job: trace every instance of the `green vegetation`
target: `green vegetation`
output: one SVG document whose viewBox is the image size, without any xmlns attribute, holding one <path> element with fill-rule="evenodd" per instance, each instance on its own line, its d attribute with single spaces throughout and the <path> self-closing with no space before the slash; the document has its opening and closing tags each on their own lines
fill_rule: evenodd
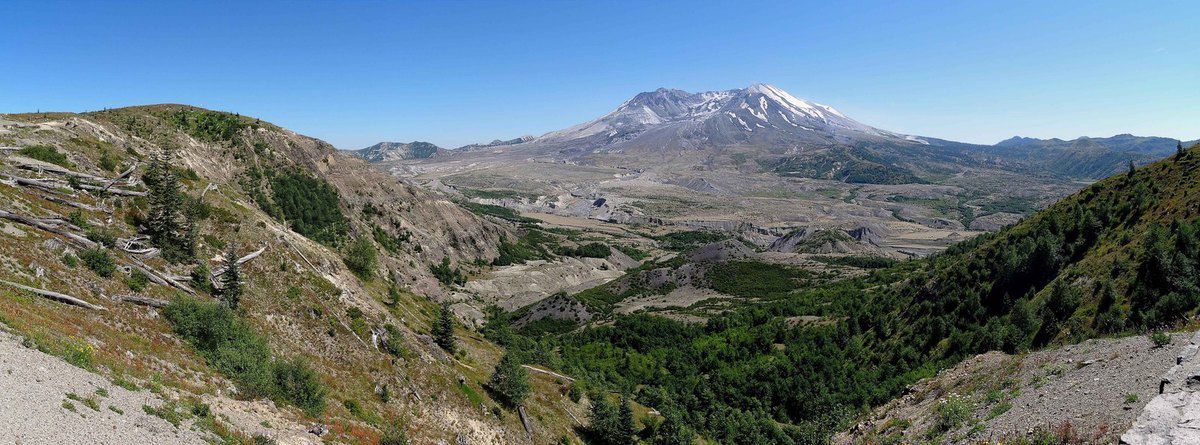
<svg viewBox="0 0 1200 445">
<path fill-rule="evenodd" d="M 522 263 L 533 260 L 548 260 L 553 258 L 552 252 L 558 248 L 558 240 L 552 236 L 540 230 L 527 230 L 516 242 L 502 241 L 499 246 L 499 256 L 491 262 L 495 266 L 504 266 Z"/>
<path fill-rule="evenodd" d="M 197 139 L 208 142 L 224 142 L 229 143 L 234 142 L 237 134 L 241 129 L 247 126 L 238 116 L 228 113 L 196 109 L 180 109 L 168 115 L 169 121 L 172 125 Z"/>
<path fill-rule="evenodd" d="M 868 148 L 856 147 L 849 149 L 836 149 L 816 154 L 786 158 L 768 167 L 781 176 L 788 176 L 838 180 L 849 183 L 880 184 L 902 184 L 923 182 L 910 171 L 899 166 L 896 160 L 884 159 Z"/>
<path fill-rule="evenodd" d="M 285 359 L 275 358 L 263 337 L 253 331 L 247 322 L 241 319 L 226 305 L 203 302 L 190 297 L 176 297 L 164 310 L 164 316 L 172 325 L 176 334 L 192 345 L 208 364 L 233 380 L 241 392 L 251 397 L 268 397 L 294 405 L 312 416 L 319 415 L 325 408 L 325 390 L 316 373 L 300 358 Z"/>
<path fill-rule="evenodd" d="M 172 262 L 190 261 L 195 255 L 197 213 L 189 210 L 187 195 L 181 189 L 178 175 L 171 165 L 172 155 L 171 151 L 162 151 L 153 157 L 143 177 L 143 181 L 148 188 L 149 211 L 146 217 L 146 232 L 152 244 L 160 249 L 164 258 Z"/>
<path fill-rule="evenodd" d="M 502 402 L 514 407 L 521 405 L 529 394 L 531 389 L 528 379 L 528 373 L 513 354 L 505 353 L 501 360 L 497 365 L 488 383 L 489 388 L 497 394 Z"/>
<path fill-rule="evenodd" d="M 404 243 L 409 242 L 410 236 L 406 231 L 399 236 L 392 235 L 382 228 L 377 225 L 372 228 L 372 236 L 376 243 L 377 243 L 387 251 L 391 253 L 399 253 Z"/>
<path fill-rule="evenodd" d="M 724 232 L 714 231 L 705 231 L 689 231 L 673 232 L 653 238 L 661 243 L 662 247 L 667 250 L 678 251 L 683 251 L 693 249 L 700 246 L 731 238 L 730 234 Z"/>
<path fill-rule="evenodd" d="M 710 288 L 725 294 L 750 298 L 781 298 L 801 287 L 812 274 L 808 271 L 776 264 L 747 261 L 733 261 L 715 264 L 707 274 Z"/>
<path fill-rule="evenodd" d="M 430 266 L 431 273 L 435 276 L 441 284 L 448 286 L 465 284 L 466 278 L 458 268 L 452 267 L 449 257 L 443 257 L 442 261 L 436 265 Z"/>
<path fill-rule="evenodd" d="M 17 151 L 19 155 L 68 168 L 71 168 L 75 166 L 68 160 L 66 155 L 60 152 L 54 147 L 42 145 L 29 146 L 24 147 Z"/>
<path fill-rule="evenodd" d="M 533 338 L 497 329 L 485 330 L 487 335 L 530 360 L 563 371 L 597 387 L 625 391 L 661 411 L 678 413 L 680 421 L 718 443 L 821 443 L 864 408 L 890 401 L 910 384 L 968 356 L 991 350 L 1019 352 L 1096 336 L 1145 331 L 1182 323 L 1195 315 L 1200 304 L 1200 191 L 1200 158 L 1190 152 L 1182 161 L 1159 163 L 1100 182 L 998 233 L 973 238 L 928 259 L 902 262 L 842 281 L 804 286 L 805 276 L 737 263 L 718 266 L 710 276 L 711 285 L 732 294 L 768 298 L 756 305 L 739 307 L 695 325 L 643 314 L 616 316 L 612 324 L 589 327 L 556 336 Z M 938 412 L 941 430 L 969 421 L 968 401 L 950 399 Z M 577 294 L 579 300 L 619 301 L 623 294 L 640 291 L 633 281 L 626 293 L 611 283 Z M 808 324 L 789 322 L 801 315 L 830 321 Z"/>
<path fill-rule="evenodd" d="M 628 245 L 617 245 L 613 247 L 615 248 L 631 258 L 635 260 L 640 261 L 650 257 L 649 253 L 634 246 Z"/>
<path fill-rule="evenodd" d="M 286 221 L 293 230 L 315 241 L 328 245 L 335 245 L 348 230 L 348 223 L 339 206 L 340 199 L 338 193 L 328 182 L 296 170 L 291 170 L 274 176 L 270 181 L 274 206 L 263 209 Z M 278 210 L 272 213 L 273 208 Z"/>
<path fill-rule="evenodd" d="M 111 277 L 116 269 L 115 263 L 109 255 L 107 249 L 100 247 L 85 249 L 78 251 L 78 257 L 87 267 L 102 277 Z"/>
<path fill-rule="evenodd" d="M 440 308 L 431 330 L 435 343 L 451 354 L 455 353 L 457 349 L 456 340 L 454 336 L 453 328 L 454 324 L 453 319 L 453 313 L 450 307 L 449 303 L 443 303 Z"/>
<path fill-rule="evenodd" d="M 150 282 L 148 275 L 139 269 L 135 269 L 130 272 L 130 276 L 125 281 L 130 290 L 136 292 L 141 292 Z"/>
<path fill-rule="evenodd" d="M 369 239 L 362 237 L 356 239 L 349 246 L 343 258 L 343 261 L 349 270 L 363 281 L 370 281 L 374 276 L 378 261 L 378 254 L 374 245 Z"/>
<path fill-rule="evenodd" d="M 817 256 L 811 258 L 817 261 L 828 264 L 848 266 L 866 269 L 879 269 L 891 267 L 897 264 L 898 260 L 885 257 L 852 255 L 848 256 Z"/>
<path fill-rule="evenodd" d="M 1150 339 L 1155 346 L 1156 347 L 1163 347 L 1171 343 L 1171 337 L 1168 333 L 1160 331 L 1156 331 L 1150 335 Z"/>
<path fill-rule="evenodd" d="M 590 413 L 587 434 L 593 443 L 601 445 L 635 445 L 633 435 L 635 426 L 633 422 L 632 413 L 627 397 L 622 394 L 619 405 L 615 406 L 605 394 L 597 394 L 593 399 L 592 408 Z"/>
<path fill-rule="evenodd" d="M 611 255 L 612 250 L 607 244 L 596 242 L 592 242 L 573 248 L 560 248 L 557 253 L 564 256 L 568 256 L 590 258 L 605 258 Z"/>
<path fill-rule="evenodd" d="M 224 255 L 223 264 L 223 269 L 219 277 L 220 288 L 215 290 L 217 296 L 225 306 L 231 309 L 235 309 L 239 307 L 241 297 L 243 293 L 240 266 L 238 263 L 237 244 L 233 242 L 228 243 L 228 248 Z M 204 277 L 200 279 L 207 282 L 208 278 Z"/>
</svg>

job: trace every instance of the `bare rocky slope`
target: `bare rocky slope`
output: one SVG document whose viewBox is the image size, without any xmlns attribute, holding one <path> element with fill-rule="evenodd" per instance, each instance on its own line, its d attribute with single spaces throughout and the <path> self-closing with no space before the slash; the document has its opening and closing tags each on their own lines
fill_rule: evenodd
<svg viewBox="0 0 1200 445">
<path fill-rule="evenodd" d="M 193 419 L 178 426 L 154 424 L 162 433 L 190 437 L 184 429 L 195 428 L 197 437 L 220 443 L 250 443 L 256 434 L 287 442 L 375 443 L 385 432 L 399 428 L 415 443 L 548 443 L 575 436 L 573 416 L 582 416 L 582 407 L 564 397 L 555 378 L 536 373 L 531 377 L 534 390 L 525 407 L 531 429 L 528 433 L 517 413 L 493 400 L 484 386 L 502 350 L 465 329 L 458 332 L 460 352 L 450 357 L 427 337 L 438 299 L 450 299 L 450 291 L 430 269 L 446 260 L 455 271 L 495 258 L 500 240 L 512 235 L 504 222 L 481 218 L 441 196 L 404 184 L 325 143 L 252 118 L 179 105 L 158 105 L 81 113 L 0 114 L 0 211 L 0 326 L 50 354 L 59 356 L 102 381 L 149 390 L 173 403 L 150 417 Z M 161 307 L 179 294 L 211 299 L 202 283 L 208 278 L 192 279 L 198 266 L 219 270 L 223 254 L 232 244 L 247 261 L 241 266 L 245 290 L 238 310 L 280 358 L 299 357 L 311 365 L 325 391 L 325 408 L 318 414 L 245 394 L 174 332 Z M 206 210 L 197 219 L 195 260 L 169 262 L 145 240 L 146 188 L 141 178 L 149 160 L 168 148 L 184 193 Z M 294 182 L 337 192 L 331 208 L 305 210 L 341 213 L 335 231 L 313 231 L 284 216 L 289 205 L 304 210 L 305 202 L 288 202 L 283 190 Z M 355 275 L 345 263 L 354 240 L 366 240 L 378 254 L 377 261 Z M 36 437 L 38 425 L 6 423 L 8 437 Z M 39 359 L 21 354 L 6 356 L 4 367 L 24 367 Z M 121 420 L 116 412 L 95 414 L 82 407 L 78 413 L 107 422 Z M 92 266 L 101 251 L 114 267 Z M 97 437 L 95 443 L 128 443 L 125 439 Z"/>
</svg>

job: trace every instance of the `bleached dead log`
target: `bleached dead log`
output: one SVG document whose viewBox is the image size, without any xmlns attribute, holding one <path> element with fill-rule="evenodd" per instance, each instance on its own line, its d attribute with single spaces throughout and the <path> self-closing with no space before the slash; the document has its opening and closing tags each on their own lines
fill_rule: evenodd
<svg viewBox="0 0 1200 445">
<path fill-rule="evenodd" d="M 239 266 L 257 257 L 263 253 L 266 249 L 268 245 L 264 245 L 263 247 L 240 258 L 236 262 Z M 222 265 L 212 270 L 211 274 L 213 278 L 217 277 L 225 271 L 225 266 Z M 221 260 L 223 264 L 224 260 L 222 255 Z"/>
<path fill-rule="evenodd" d="M 575 379 L 555 372 L 539 368 L 529 365 L 521 365 L 525 368 L 530 371 L 547 375 L 560 379 L 572 382 L 575 382 Z"/>
<path fill-rule="evenodd" d="M 96 305 L 75 297 L 69 295 L 43 289 L 35 288 L 4 280 L 0 280 L 0 284 L 4 284 L 18 289 L 23 290 L 48 299 L 93 310 L 106 310 L 103 306 Z"/>
<path fill-rule="evenodd" d="M 95 248 L 99 244 L 80 235 L 66 231 L 39 220 L 29 217 L 2 210 L 0 210 L 0 218 L 37 228 L 66 238 L 75 244 L 84 248 Z"/>
<path fill-rule="evenodd" d="M 11 155 L 6 159 L 15 166 L 26 170 L 52 173 L 67 176 L 71 176 L 79 178 L 99 182 L 107 181 L 107 178 L 86 173 L 78 172 L 56 164 L 16 155 Z"/>
<path fill-rule="evenodd" d="M 45 195 L 41 197 L 48 201 L 53 202 L 71 207 L 89 211 L 108 213 L 112 211 L 106 208 L 93 206 L 61 198 L 51 195 Z"/>
<path fill-rule="evenodd" d="M 130 175 L 138 166 L 139 162 L 135 160 L 133 164 L 130 168 L 123 172 L 106 184 L 104 188 L 100 191 L 106 192 L 114 185 L 119 181 L 124 178 Z"/>
<path fill-rule="evenodd" d="M 195 290 L 177 280 L 174 279 L 161 272 L 152 269 L 137 259 L 131 258 L 130 261 L 135 268 L 146 274 L 151 281 L 157 284 L 174 287 L 191 295 L 195 295 Z"/>
<path fill-rule="evenodd" d="M 202 191 L 200 195 L 201 200 L 205 197 L 206 193 L 210 191 L 210 190 L 214 191 L 218 190 L 218 188 L 215 183 L 209 183 Z"/>
<path fill-rule="evenodd" d="M 55 181 L 48 181 L 29 178 L 19 177 L 10 175 L 11 180 L 17 185 L 20 186 L 33 187 L 59 194 L 64 194 L 63 189 L 69 188 L 69 185 L 64 183 L 59 183 Z"/>
<path fill-rule="evenodd" d="M 149 238 L 145 236 L 138 236 L 136 237 L 127 239 L 125 238 L 118 238 L 116 241 L 116 245 L 122 250 L 128 253 L 147 256 L 156 253 L 159 249 L 146 245 L 145 243 Z"/>
<path fill-rule="evenodd" d="M 165 300 L 148 297 L 133 295 L 122 295 L 114 297 L 115 301 L 127 302 L 150 307 L 160 308 L 167 306 L 169 302 Z"/>
<path fill-rule="evenodd" d="M 519 415 L 527 435 L 528 440 L 533 438 L 533 428 L 531 423 L 526 413 L 523 405 L 518 405 L 518 411 Z"/>
<path fill-rule="evenodd" d="M 97 191 L 116 195 L 129 196 L 147 196 L 148 192 L 141 191 L 129 190 L 115 187 L 111 188 L 107 186 L 103 187 L 89 184 L 79 184 L 76 186 L 84 190 Z"/>
</svg>

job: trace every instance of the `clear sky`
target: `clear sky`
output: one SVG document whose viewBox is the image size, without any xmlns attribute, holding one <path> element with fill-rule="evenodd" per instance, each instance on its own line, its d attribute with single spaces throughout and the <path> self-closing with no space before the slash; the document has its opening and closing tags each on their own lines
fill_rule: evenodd
<svg viewBox="0 0 1200 445">
<path fill-rule="evenodd" d="M 833 106 L 859 121 L 892 131 L 989 144 L 1013 135 L 1068 138 L 1126 133 L 1200 139 L 1200 2 L 1139 1 L 751 2 L 267 2 L 93 2 L 7 1 L 0 9 L 0 112 L 46 110 L 79 111 L 148 103 L 184 103 L 259 117 L 351 150 L 380 141 L 426 140 L 448 147 L 555 130 L 600 116 L 638 92 L 663 86 L 695 91 L 733 89 L 760 82 L 773 84 L 801 97 Z"/>
</svg>

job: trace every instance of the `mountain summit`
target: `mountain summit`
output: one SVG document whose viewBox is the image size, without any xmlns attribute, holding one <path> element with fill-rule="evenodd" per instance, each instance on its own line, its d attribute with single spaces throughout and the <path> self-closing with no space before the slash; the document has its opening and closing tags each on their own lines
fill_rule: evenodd
<svg viewBox="0 0 1200 445">
<path fill-rule="evenodd" d="M 886 139 L 910 143 L 925 143 L 920 139 L 877 129 L 853 120 L 832 107 L 798 98 L 775 86 L 764 84 L 757 84 L 742 89 L 693 93 L 675 89 L 660 88 L 654 91 L 640 93 L 625 102 L 613 111 L 597 119 L 541 136 L 534 142 L 559 144 L 568 143 L 598 147 L 625 142 L 652 142 L 641 138 L 668 135 L 688 139 L 709 141 L 719 144 L 758 141 L 823 143 L 844 143 L 867 139 L 872 140 Z"/>
</svg>

